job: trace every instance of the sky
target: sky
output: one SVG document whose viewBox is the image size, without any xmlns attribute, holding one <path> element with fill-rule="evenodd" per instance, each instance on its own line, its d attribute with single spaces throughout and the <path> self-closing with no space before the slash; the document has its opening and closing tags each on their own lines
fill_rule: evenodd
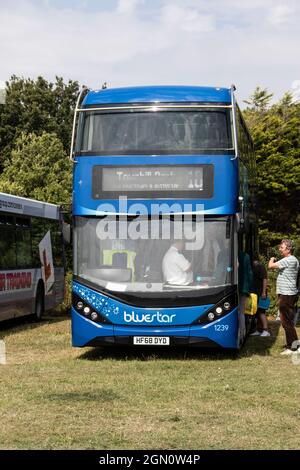
<svg viewBox="0 0 300 470">
<path fill-rule="evenodd" d="M 9 0 L 0 0 L 0 86 L 13 75 L 34 79 L 40 75 L 50 81 L 54 81 L 56 75 L 63 77 L 65 81 L 71 79 L 93 88 L 100 88 L 105 81 L 111 87 L 142 85 L 194 85 L 230 87 L 233 82 L 237 89 L 237 98 L 240 103 L 249 98 L 257 85 L 274 93 L 274 100 L 279 100 L 287 90 L 293 92 L 295 99 L 300 99 L 300 2 L 296 0 Z"/>
</svg>

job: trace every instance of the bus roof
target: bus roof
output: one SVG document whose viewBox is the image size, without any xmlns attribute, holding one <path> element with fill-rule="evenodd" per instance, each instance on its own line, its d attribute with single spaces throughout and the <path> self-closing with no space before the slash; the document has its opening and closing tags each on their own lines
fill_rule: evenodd
<svg viewBox="0 0 300 470">
<path fill-rule="evenodd" d="M 88 93 L 83 101 L 83 106 L 90 105 L 140 103 L 180 102 L 207 103 L 231 103 L 231 88 L 188 86 L 141 86 L 135 87 L 105 89 L 90 91 Z"/>
<path fill-rule="evenodd" d="M 44 202 L 38 201 L 33 199 L 29 199 L 4 193 L 0 192 L 0 212 L 5 212 L 12 213 L 18 215 L 24 215 L 40 217 L 58 220 L 60 216 L 60 206 Z"/>
</svg>

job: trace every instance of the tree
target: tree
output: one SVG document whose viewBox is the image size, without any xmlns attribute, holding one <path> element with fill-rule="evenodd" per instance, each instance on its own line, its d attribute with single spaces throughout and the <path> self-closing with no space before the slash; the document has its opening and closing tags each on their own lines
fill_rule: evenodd
<svg viewBox="0 0 300 470">
<path fill-rule="evenodd" d="M 262 96 L 262 105 L 254 105 L 244 111 L 244 115 L 254 140 L 257 164 L 259 212 L 259 220 L 261 247 L 265 250 L 277 244 L 280 239 L 287 236 L 295 239 L 300 238 L 300 217 L 299 213 L 300 199 L 300 103 L 294 103 L 290 94 L 286 93 L 279 102 L 268 108 L 266 98 L 266 89 Z"/>
<path fill-rule="evenodd" d="M 78 81 L 69 81 L 68 84 L 64 84 L 63 79 L 57 76 L 55 83 L 47 82 L 43 77 L 38 77 L 36 81 L 12 76 L 10 80 L 6 85 L 6 104 L 0 106 L 0 170 L 11 157 L 11 153 L 14 147 L 14 143 L 22 133 L 28 134 L 33 133 L 40 136 L 43 132 L 55 133 L 61 141 L 66 152 L 69 151 L 70 144 L 73 114 L 79 89 Z"/>
<path fill-rule="evenodd" d="M 17 140 L 15 148 L 12 152 L 11 160 L 5 163 L 3 174 L 0 177 L 0 191 L 54 203 L 61 204 L 69 204 L 71 200 L 71 188 L 72 184 L 71 169 L 71 164 L 62 143 L 54 133 L 49 133 L 43 132 L 40 136 L 33 133 L 28 134 L 22 133 Z"/>
<path fill-rule="evenodd" d="M 261 111 L 265 111 L 268 107 L 273 96 L 273 93 L 268 93 L 267 89 L 263 89 L 258 86 L 257 86 L 252 95 L 251 95 L 249 100 L 244 100 L 245 103 L 249 105 L 251 110 L 258 111 L 263 112 Z"/>
</svg>

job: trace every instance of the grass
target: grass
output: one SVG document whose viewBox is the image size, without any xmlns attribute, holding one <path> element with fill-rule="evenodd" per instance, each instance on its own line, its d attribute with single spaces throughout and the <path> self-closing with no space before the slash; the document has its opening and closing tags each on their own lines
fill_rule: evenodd
<svg viewBox="0 0 300 470">
<path fill-rule="evenodd" d="M 65 316 L 57 314 L 38 324 L 23 320 L 1 324 L 0 338 L 5 340 L 7 352 L 7 365 L 0 365 L 0 449 L 237 449 L 299 449 L 300 437 L 297 431 L 300 417 L 299 402 L 299 381 L 300 365 L 294 365 L 290 358 L 278 355 L 285 340 L 282 330 L 275 321 L 270 322 L 272 338 L 249 337 L 240 354 L 213 353 L 194 351 L 172 351 L 112 349 L 75 349 L 70 347 L 70 320 Z"/>
</svg>

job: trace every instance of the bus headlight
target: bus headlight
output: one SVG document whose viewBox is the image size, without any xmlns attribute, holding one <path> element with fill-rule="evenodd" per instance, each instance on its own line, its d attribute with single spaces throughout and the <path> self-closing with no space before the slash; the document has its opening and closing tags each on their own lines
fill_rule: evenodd
<svg viewBox="0 0 300 470">
<path fill-rule="evenodd" d="M 88 316 L 89 315 L 91 311 L 90 307 L 86 306 L 85 306 L 83 310 L 85 316 Z"/>
<path fill-rule="evenodd" d="M 209 323 L 213 321 L 218 320 L 224 316 L 230 313 L 233 309 L 237 307 L 238 301 L 237 292 L 233 292 L 222 299 L 213 306 L 209 308 L 209 309 L 193 322 L 193 324 L 202 324 Z"/>
<path fill-rule="evenodd" d="M 76 311 L 78 313 L 82 316 L 84 316 L 87 320 L 91 320 L 96 323 L 102 323 L 111 324 L 111 321 L 100 313 L 95 310 L 95 307 L 91 306 L 88 302 L 78 296 L 77 294 L 73 293 L 72 303 L 73 307 Z"/>
<path fill-rule="evenodd" d="M 92 317 L 90 318 L 94 321 L 97 319 L 98 315 L 95 311 L 93 311 L 90 316 Z"/>
</svg>

